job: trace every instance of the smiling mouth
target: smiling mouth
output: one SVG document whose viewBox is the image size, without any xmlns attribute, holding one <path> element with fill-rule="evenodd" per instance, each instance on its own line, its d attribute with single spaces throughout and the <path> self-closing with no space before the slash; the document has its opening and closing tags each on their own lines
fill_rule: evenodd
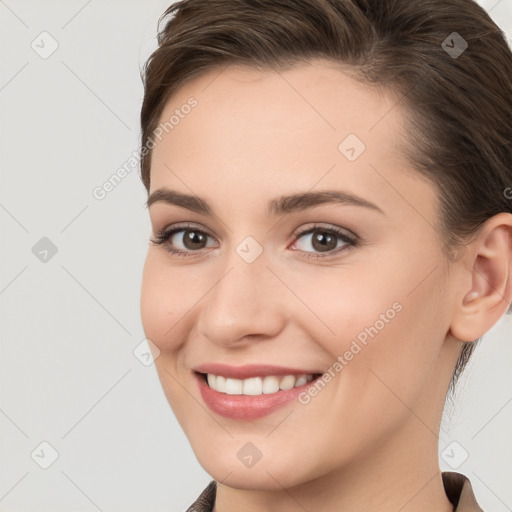
<svg viewBox="0 0 512 512">
<path fill-rule="evenodd" d="M 239 379 L 226 377 L 209 373 L 207 374 L 201 373 L 199 374 L 212 390 L 229 395 L 244 395 L 249 396 L 270 395 L 300 387 L 318 378 L 321 374 L 315 374 L 285 375 L 276 376 L 270 375 L 253 377 L 245 379 Z"/>
</svg>

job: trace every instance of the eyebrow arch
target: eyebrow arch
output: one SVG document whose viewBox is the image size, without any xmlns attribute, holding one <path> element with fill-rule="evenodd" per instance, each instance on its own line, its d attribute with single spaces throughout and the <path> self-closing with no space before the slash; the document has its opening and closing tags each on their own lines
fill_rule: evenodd
<svg viewBox="0 0 512 512">
<path fill-rule="evenodd" d="M 384 214 L 384 212 L 376 205 L 354 194 L 342 191 L 332 190 L 325 190 L 316 192 L 307 192 L 278 197 L 269 201 L 266 212 L 267 216 L 277 216 L 307 209 L 324 204 L 335 204 L 359 206 L 374 210 Z M 202 214 L 209 216 L 213 216 L 213 210 L 210 206 L 207 201 L 196 196 L 186 194 L 173 190 L 165 188 L 160 188 L 153 192 L 149 197 L 146 203 L 148 208 L 155 203 L 162 202 L 167 204 L 174 205 Z"/>
</svg>

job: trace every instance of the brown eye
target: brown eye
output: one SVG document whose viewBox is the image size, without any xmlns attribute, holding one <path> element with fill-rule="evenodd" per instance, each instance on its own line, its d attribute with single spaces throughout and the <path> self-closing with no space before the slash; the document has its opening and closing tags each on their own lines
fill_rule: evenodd
<svg viewBox="0 0 512 512">
<path fill-rule="evenodd" d="M 204 249 L 213 245 L 208 245 L 208 239 L 214 240 L 211 236 L 203 231 L 193 226 L 174 226 L 176 227 L 167 228 L 158 233 L 155 238 L 150 240 L 155 244 L 163 246 L 165 250 L 178 256 L 196 256 L 195 253 L 199 253 Z"/>
<path fill-rule="evenodd" d="M 312 242 L 312 246 L 317 250 L 321 252 L 335 249 L 337 245 L 337 237 L 325 231 L 318 230 L 313 233 Z"/>
<path fill-rule="evenodd" d="M 325 228 L 321 226 L 315 226 L 296 235 L 296 242 L 293 244 L 294 248 L 298 249 L 304 252 L 306 257 L 318 258 L 331 256 L 343 251 L 348 250 L 357 245 L 357 237 L 352 238 L 337 228 L 333 227 L 329 228 Z"/>
<path fill-rule="evenodd" d="M 185 233 L 182 237 L 183 244 L 187 249 L 194 250 L 202 249 L 206 246 L 207 236 L 203 233 L 199 231 L 193 230 L 181 230 Z"/>
</svg>

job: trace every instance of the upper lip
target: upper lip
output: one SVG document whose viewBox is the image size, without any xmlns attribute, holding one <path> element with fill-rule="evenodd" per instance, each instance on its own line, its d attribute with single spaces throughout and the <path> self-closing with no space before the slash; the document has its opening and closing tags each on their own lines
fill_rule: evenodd
<svg viewBox="0 0 512 512">
<path fill-rule="evenodd" d="M 234 366 L 218 363 L 206 363 L 194 367 L 193 370 L 199 373 L 219 375 L 229 378 L 244 379 L 261 376 L 300 375 L 317 375 L 323 373 L 318 371 L 313 371 L 306 369 L 302 369 L 262 364 L 258 364 L 238 366 Z"/>
</svg>

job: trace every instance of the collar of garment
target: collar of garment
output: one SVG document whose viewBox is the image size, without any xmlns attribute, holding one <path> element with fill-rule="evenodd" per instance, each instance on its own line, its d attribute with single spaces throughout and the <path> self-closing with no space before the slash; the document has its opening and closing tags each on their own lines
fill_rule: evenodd
<svg viewBox="0 0 512 512">
<path fill-rule="evenodd" d="M 445 491 L 448 498 L 454 506 L 454 512 L 483 512 L 475 498 L 470 480 L 465 475 L 455 472 L 443 472 L 442 475 Z M 203 491 L 196 501 L 188 508 L 186 512 L 212 512 L 215 501 L 217 484 L 214 479 Z"/>
</svg>

